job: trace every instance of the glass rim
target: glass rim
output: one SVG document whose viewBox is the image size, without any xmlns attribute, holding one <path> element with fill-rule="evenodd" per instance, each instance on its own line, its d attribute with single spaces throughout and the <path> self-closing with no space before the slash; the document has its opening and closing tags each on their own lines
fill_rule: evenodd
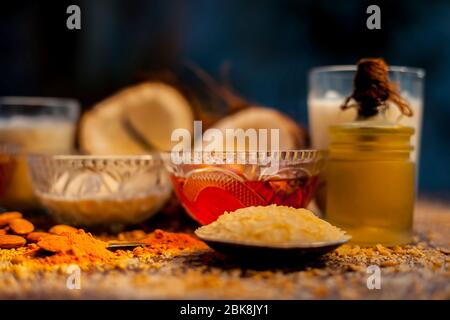
<svg viewBox="0 0 450 320">
<path fill-rule="evenodd" d="M 29 107 L 38 106 L 50 108 L 64 108 L 68 110 L 69 116 L 72 119 L 77 119 L 80 114 L 80 105 L 79 101 L 73 98 L 54 97 L 32 96 L 0 96 L 0 107 L 11 106 L 20 106 Z"/>
<path fill-rule="evenodd" d="M 356 65 L 328 65 L 324 66 L 314 67 L 309 70 L 309 75 L 311 76 L 315 74 L 323 73 L 330 72 L 328 73 L 339 72 L 352 72 L 356 71 L 357 67 Z M 389 72 L 402 73 L 407 74 L 411 74 L 415 75 L 419 78 L 424 78 L 426 74 L 425 69 L 420 68 L 416 67 L 402 66 L 397 66 L 393 65 L 389 67 Z"/>
<path fill-rule="evenodd" d="M 77 100 L 72 98 L 53 97 L 33 96 L 0 96 L 0 104 L 19 105 L 39 105 L 53 107 L 63 107 L 69 105 L 77 105 L 79 104 Z"/>
</svg>

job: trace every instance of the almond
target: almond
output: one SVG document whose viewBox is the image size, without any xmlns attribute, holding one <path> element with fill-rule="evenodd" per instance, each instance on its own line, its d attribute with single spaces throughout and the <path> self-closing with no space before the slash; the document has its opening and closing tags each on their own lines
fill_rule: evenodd
<svg viewBox="0 0 450 320">
<path fill-rule="evenodd" d="M 42 239 L 43 238 L 50 235 L 49 233 L 43 232 L 32 232 L 28 234 L 26 238 L 28 241 L 29 242 L 35 243 Z"/>
<path fill-rule="evenodd" d="M 25 245 L 26 241 L 23 237 L 14 235 L 0 235 L 0 248 L 3 249 L 19 248 Z"/>
<path fill-rule="evenodd" d="M 49 233 L 59 235 L 66 233 L 77 232 L 77 229 L 71 226 L 67 225 L 56 225 L 51 228 L 50 227 Z"/>
<path fill-rule="evenodd" d="M 19 212 L 5 212 L 0 214 L 0 226 L 8 225 L 9 224 L 11 220 L 22 218 L 22 214 Z"/>
<path fill-rule="evenodd" d="M 34 231 L 34 225 L 29 221 L 25 219 L 19 218 L 21 219 L 15 219 L 11 221 L 10 221 L 9 225 L 14 234 L 23 235 L 30 233 Z"/>
</svg>

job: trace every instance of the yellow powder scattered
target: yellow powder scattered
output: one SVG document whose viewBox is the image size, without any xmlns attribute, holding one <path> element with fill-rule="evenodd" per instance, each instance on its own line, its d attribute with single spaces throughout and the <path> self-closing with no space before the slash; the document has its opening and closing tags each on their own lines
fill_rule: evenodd
<svg viewBox="0 0 450 320">
<path fill-rule="evenodd" d="M 213 240 L 244 242 L 258 244 L 295 244 L 328 241 L 340 241 L 348 238 L 345 232 L 314 215 L 311 211 L 304 209 L 296 209 L 291 207 L 271 205 L 271 206 L 250 207 L 239 209 L 231 213 L 227 212 L 219 217 L 216 221 L 208 225 L 199 228 L 195 231 L 198 236 Z"/>
</svg>

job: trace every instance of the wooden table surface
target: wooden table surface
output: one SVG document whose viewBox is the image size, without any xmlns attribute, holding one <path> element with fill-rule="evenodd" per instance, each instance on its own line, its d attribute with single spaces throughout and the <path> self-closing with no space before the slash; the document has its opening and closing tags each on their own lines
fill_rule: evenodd
<svg viewBox="0 0 450 320">
<path fill-rule="evenodd" d="M 433 201 L 420 201 L 417 206 L 415 217 L 415 239 L 413 244 L 399 248 L 386 248 L 381 246 L 369 249 L 345 246 L 317 260 L 302 264 L 279 267 L 243 265 L 239 262 L 216 253 L 210 249 L 173 256 L 161 256 L 143 259 L 131 258 L 125 261 L 119 266 L 95 266 L 81 271 L 81 289 L 67 289 L 67 266 L 60 266 L 35 270 L 30 270 L 24 265 L 13 263 L 0 249 L 0 298 L 7 299 L 149 299 L 356 299 L 450 299 L 450 238 L 450 207 Z M 366 271 L 371 264 L 380 267 L 381 289 L 369 289 L 367 285 L 368 277 L 372 275 Z"/>
</svg>

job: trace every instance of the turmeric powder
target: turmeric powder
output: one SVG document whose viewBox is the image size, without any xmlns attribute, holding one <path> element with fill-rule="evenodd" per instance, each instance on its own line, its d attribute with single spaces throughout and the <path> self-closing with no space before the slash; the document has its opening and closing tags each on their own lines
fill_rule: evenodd
<svg viewBox="0 0 450 320">
<path fill-rule="evenodd" d="M 166 232 L 162 230 L 158 229 L 146 237 L 138 241 L 148 245 L 144 247 L 138 247 L 133 250 L 133 254 L 136 256 L 143 254 L 154 254 L 159 255 L 167 253 L 170 254 L 179 253 L 183 251 L 196 250 L 204 250 L 208 248 L 206 244 L 202 241 L 188 234 L 180 233 L 176 233 Z"/>
<path fill-rule="evenodd" d="M 55 254 L 53 255 L 39 258 L 42 262 L 50 264 L 73 263 L 104 263 L 109 261 L 115 257 L 115 254 L 107 249 L 107 243 L 103 241 L 95 239 L 91 234 L 80 229 L 75 232 L 66 232 L 59 235 L 49 235 L 40 239 L 36 244 L 42 249 Z"/>
<path fill-rule="evenodd" d="M 91 233 L 66 225 L 55 225 L 46 232 L 40 231 L 35 231 L 32 223 L 22 218 L 22 214 L 18 212 L 8 212 L 0 214 L 0 249 L 11 250 L 22 248 L 14 261 L 18 263 L 27 262 L 33 262 L 38 265 L 83 264 L 103 264 L 112 263 L 114 259 L 125 257 L 147 257 L 157 255 L 177 255 L 181 253 L 199 250 L 204 250 L 208 248 L 205 243 L 188 234 L 167 232 L 158 229 L 148 235 L 142 230 L 135 230 L 122 233 L 115 237 L 106 236 L 101 239 L 95 238 Z M 137 241 L 144 245 L 133 250 L 125 250 L 109 251 L 108 244 L 109 239 L 113 242 L 122 241 Z"/>
<path fill-rule="evenodd" d="M 145 245 L 140 247 L 135 248 L 131 251 L 122 250 L 112 251 L 108 250 L 108 242 L 95 238 L 91 233 L 85 232 L 82 228 L 72 232 L 64 232 L 60 235 L 39 232 L 40 237 L 33 237 L 33 239 L 38 238 L 37 242 L 28 240 L 30 242 L 26 248 L 23 255 L 14 260 L 20 263 L 25 261 L 37 263 L 37 265 L 49 265 L 72 264 L 86 265 L 91 264 L 107 264 L 126 256 L 141 257 L 149 257 L 163 255 L 178 255 L 184 252 L 189 252 L 203 250 L 208 248 L 205 243 L 188 234 L 166 232 L 162 230 L 156 230 L 150 234 L 146 234 L 142 231 L 134 231 L 133 233 L 140 236 L 137 240 Z M 125 235 L 119 234 L 116 238 L 121 239 Z"/>
</svg>

